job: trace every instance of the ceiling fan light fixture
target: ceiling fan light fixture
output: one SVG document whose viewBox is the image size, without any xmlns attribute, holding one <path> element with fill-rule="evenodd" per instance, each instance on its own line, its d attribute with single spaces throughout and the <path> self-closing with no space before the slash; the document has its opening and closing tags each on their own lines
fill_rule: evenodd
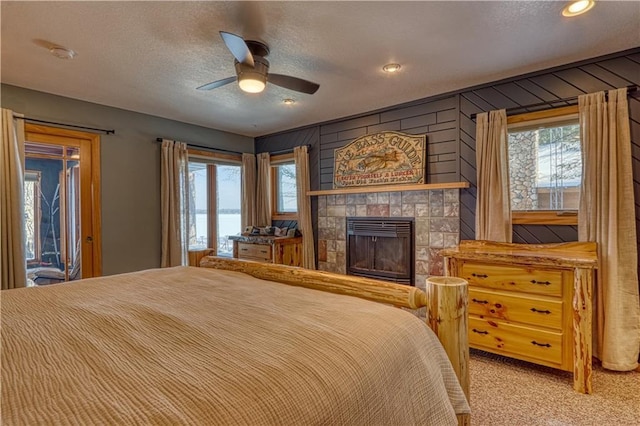
<svg viewBox="0 0 640 426">
<path fill-rule="evenodd" d="M 266 78 L 257 74 L 255 75 L 248 75 L 240 76 L 238 80 L 238 84 L 242 90 L 248 93 L 260 93 L 265 89 L 266 85 Z"/>
<path fill-rule="evenodd" d="M 229 77 L 211 82 L 197 87 L 196 90 L 209 90 L 224 86 L 237 80 L 241 90 L 250 93 L 260 93 L 265 89 L 267 80 L 272 84 L 291 90 L 312 95 L 320 88 L 318 84 L 299 78 L 286 75 L 269 73 L 269 61 L 265 58 L 269 53 L 269 47 L 264 43 L 253 40 L 245 40 L 240 36 L 230 33 L 221 31 L 220 34 L 226 46 L 233 56 L 236 73 L 236 77 Z"/>
<path fill-rule="evenodd" d="M 595 4 L 595 0 L 577 0 L 579 1 L 574 1 L 567 5 L 562 11 L 562 15 L 566 17 L 570 17 L 577 16 L 586 12 L 593 8 Z"/>
<path fill-rule="evenodd" d="M 239 63 L 236 59 L 235 64 L 239 87 L 245 92 L 250 93 L 260 93 L 266 88 L 267 76 L 269 68 L 269 62 L 264 58 L 256 56 L 253 58 L 254 62 L 254 66 Z"/>
<path fill-rule="evenodd" d="M 282 100 L 285 105 L 292 105 L 296 103 L 297 102 L 293 99 L 291 98 L 287 98 Z"/>
</svg>

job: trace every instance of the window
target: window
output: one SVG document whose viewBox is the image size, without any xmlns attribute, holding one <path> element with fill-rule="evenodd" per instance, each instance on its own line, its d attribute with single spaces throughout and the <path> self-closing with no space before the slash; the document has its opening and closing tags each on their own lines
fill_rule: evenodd
<svg viewBox="0 0 640 426">
<path fill-rule="evenodd" d="M 292 154 L 272 157 L 271 176 L 272 200 L 272 216 L 273 220 L 293 220 L 297 219 L 297 200 L 296 171 L 295 164 L 292 159 Z"/>
<path fill-rule="evenodd" d="M 27 261 L 39 261 L 41 256 L 40 249 L 40 197 L 41 173 L 38 171 L 27 170 L 25 173 L 25 179 L 24 198 L 26 238 L 26 257 Z"/>
<path fill-rule="evenodd" d="M 190 161 L 188 166 L 189 176 L 189 215 L 189 244 L 188 248 L 191 250 L 203 249 L 209 247 L 209 220 L 208 216 L 209 206 L 209 194 L 206 163 L 194 162 Z"/>
<path fill-rule="evenodd" d="M 217 251 L 218 255 L 232 256 L 232 242 L 227 238 L 231 235 L 238 235 L 242 232 L 241 225 L 241 166 L 237 165 L 216 165 L 216 194 L 217 198 L 216 203 L 215 218 L 217 241 Z"/>
<path fill-rule="evenodd" d="M 215 156 L 199 157 L 190 157 L 189 166 L 189 250 L 195 250 L 210 247 L 216 247 L 218 256 L 232 256 L 232 244 L 228 237 L 232 235 L 238 235 L 241 231 L 241 166 L 218 160 Z"/>
<path fill-rule="evenodd" d="M 577 217 L 582 169 L 580 134 L 577 112 L 577 106 L 548 111 L 530 113 L 509 117 L 509 138 L 508 143 L 510 192 L 513 224 L 577 224 Z"/>
<path fill-rule="evenodd" d="M 297 212 L 296 176 L 294 164 L 285 164 L 274 167 L 276 176 L 276 208 L 278 213 L 293 213 Z"/>
</svg>

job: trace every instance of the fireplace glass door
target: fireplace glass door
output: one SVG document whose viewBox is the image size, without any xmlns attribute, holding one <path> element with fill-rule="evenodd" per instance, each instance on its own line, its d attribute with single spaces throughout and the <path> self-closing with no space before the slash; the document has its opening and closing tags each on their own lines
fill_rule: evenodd
<svg viewBox="0 0 640 426">
<path fill-rule="evenodd" d="M 414 259 L 413 252 L 413 221 L 409 219 L 396 220 L 385 218 L 347 218 L 348 274 L 372 278 L 412 285 Z"/>
</svg>

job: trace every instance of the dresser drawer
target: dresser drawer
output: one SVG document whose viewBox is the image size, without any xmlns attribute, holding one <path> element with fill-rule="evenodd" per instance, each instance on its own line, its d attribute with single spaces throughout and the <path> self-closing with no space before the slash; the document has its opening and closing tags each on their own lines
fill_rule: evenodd
<svg viewBox="0 0 640 426">
<path fill-rule="evenodd" d="M 501 290 L 524 292 L 536 294 L 543 294 L 549 296 L 561 296 L 562 292 L 562 271 L 558 270 L 549 270 L 503 265 L 492 265 L 468 262 L 463 262 L 461 269 L 461 277 L 468 281 L 470 285 L 483 287 L 492 289 Z"/>
<path fill-rule="evenodd" d="M 562 330 L 563 310 L 563 302 L 559 299 L 555 300 L 522 293 L 518 295 L 507 292 L 499 292 L 474 288 L 469 288 L 469 314 L 478 316 L 485 319 L 501 319 L 510 322 L 517 322 L 536 326 Z"/>
<path fill-rule="evenodd" d="M 562 333 L 537 329 L 535 328 L 511 324 L 498 320 L 487 320 L 469 316 L 469 344 L 473 347 L 504 355 L 544 364 L 558 368 L 562 368 Z"/>
<path fill-rule="evenodd" d="M 253 244 L 249 243 L 239 242 L 238 245 L 238 257 L 241 258 L 258 260 L 262 261 L 271 262 L 272 260 L 272 246 L 267 244 Z"/>
</svg>

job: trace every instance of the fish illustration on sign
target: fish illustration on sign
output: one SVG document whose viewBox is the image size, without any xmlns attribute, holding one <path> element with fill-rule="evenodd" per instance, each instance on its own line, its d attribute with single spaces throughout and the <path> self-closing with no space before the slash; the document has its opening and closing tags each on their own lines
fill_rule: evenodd
<svg viewBox="0 0 640 426">
<path fill-rule="evenodd" d="M 384 151 L 377 151 L 379 152 L 367 156 L 356 164 L 356 169 L 361 172 L 373 172 L 382 169 L 386 169 L 394 166 L 401 161 L 397 151 L 393 150 L 388 150 Z"/>
</svg>

